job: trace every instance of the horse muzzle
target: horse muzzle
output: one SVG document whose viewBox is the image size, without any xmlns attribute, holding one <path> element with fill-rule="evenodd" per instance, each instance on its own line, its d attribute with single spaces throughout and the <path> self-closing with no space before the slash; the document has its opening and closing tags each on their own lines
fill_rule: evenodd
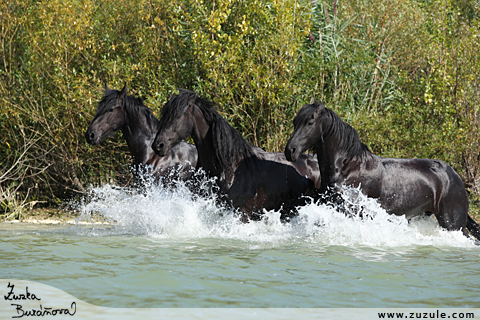
<svg viewBox="0 0 480 320">
<path fill-rule="evenodd" d="M 85 138 L 87 142 L 88 143 L 92 145 L 98 145 L 99 143 L 98 135 L 97 137 L 94 132 L 92 132 L 89 128 L 85 133 Z"/>
<path fill-rule="evenodd" d="M 285 153 L 284 151 L 287 160 L 293 162 L 297 161 L 299 157 L 300 152 L 298 152 L 297 148 L 293 147 L 291 147 L 288 143 L 285 150 Z"/>
<path fill-rule="evenodd" d="M 152 147 L 152 148 L 157 155 L 161 157 L 165 156 L 167 153 L 169 149 L 169 148 L 167 145 L 166 141 L 156 139 L 153 144 Z"/>
</svg>

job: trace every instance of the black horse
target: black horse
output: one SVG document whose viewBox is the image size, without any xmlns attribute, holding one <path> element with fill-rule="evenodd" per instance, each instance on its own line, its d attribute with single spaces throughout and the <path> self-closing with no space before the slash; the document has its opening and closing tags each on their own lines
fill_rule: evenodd
<svg viewBox="0 0 480 320">
<path fill-rule="evenodd" d="M 398 215 L 405 215 L 407 219 L 426 213 L 435 215 L 440 226 L 448 230 L 461 230 L 466 234 L 466 228 L 476 238 L 480 240 L 480 226 L 468 215 L 469 201 L 463 182 L 457 173 L 448 165 L 442 161 L 426 159 L 403 159 L 383 158 L 373 154 L 360 140 L 357 131 L 348 124 L 341 120 L 337 114 L 320 104 L 315 103 L 303 106 L 294 119 L 294 130 L 286 146 L 285 153 L 288 160 L 294 161 L 306 150 L 313 146 L 316 148 L 319 166 L 322 177 L 320 192 L 337 192 L 342 185 L 356 187 L 360 186 L 361 191 L 367 196 L 378 199 L 379 203 L 388 213 Z"/>
<path fill-rule="evenodd" d="M 215 177 L 221 194 L 225 195 L 234 208 L 239 208 L 242 214 L 242 221 L 255 220 L 260 219 L 264 209 L 269 210 L 281 210 L 281 219 L 285 221 L 295 214 L 295 207 L 302 204 L 301 196 L 320 186 L 320 178 L 318 166 L 314 156 L 303 155 L 299 160 L 293 163 L 289 162 L 282 153 L 270 153 L 253 146 L 249 143 L 214 110 L 212 102 L 200 97 L 196 93 L 182 89 L 179 94 L 172 97 L 163 108 L 160 123 L 160 128 L 154 141 L 153 148 L 158 155 L 163 156 L 178 143 L 190 135 L 193 139 L 198 152 L 198 167 L 202 167 L 210 177 Z"/>
<path fill-rule="evenodd" d="M 162 157 L 157 156 L 151 147 L 153 141 L 159 126 L 159 122 L 154 116 L 152 111 L 144 105 L 141 99 L 127 95 L 127 85 L 121 91 L 109 89 L 106 85 L 104 96 L 98 105 L 96 114 L 85 134 L 86 141 L 93 145 L 97 145 L 106 138 L 111 135 L 117 130 L 121 130 L 125 139 L 136 166 L 142 166 L 151 167 L 151 173 L 156 177 L 165 176 L 178 178 L 186 180 L 191 176 L 193 170 L 197 164 L 197 153 L 194 145 L 182 141 L 176 146 Z"/>
</svg>

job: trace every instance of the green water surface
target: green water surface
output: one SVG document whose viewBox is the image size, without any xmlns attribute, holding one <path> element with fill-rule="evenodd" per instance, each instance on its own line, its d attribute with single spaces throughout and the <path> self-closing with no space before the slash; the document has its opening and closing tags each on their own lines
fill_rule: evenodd
<svg viewBox="0 0 480 320">
<path fill-rule="evenodd" d="M 463 248 L 413 245 L 391 248 L 329 245 L 310 237 L 301 237 L 288 243 L 248 241 L 248 239 L 198 238 L 171 239 L 167 238 L 131 235 L 105 231 L 98 227 L 62 226 L 47 226 L 20 224 L 0 224 L 0 278 L 28 280 L 47 284 L 63 290 L 88 303 L 108 307 L 332 307 L 480 307 L 480 249 L 476 247 Z"/>
</svg>

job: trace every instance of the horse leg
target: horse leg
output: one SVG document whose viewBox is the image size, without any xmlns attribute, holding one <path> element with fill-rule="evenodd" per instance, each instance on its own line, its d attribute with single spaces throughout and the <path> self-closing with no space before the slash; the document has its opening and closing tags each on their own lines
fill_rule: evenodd
<svg viewBox="0 0 480 320">
<path fill-rule="evenodd" d="M 450 196 L 449 199 L 444 198 L 440 200 L 439 209 L 435 215 L 440 226 L 444 228 L 449 231 L 461 230 L 465 235 L 466 229 L 468 214 L 468 198 L 466 202 L 461 199 Z"/>
<path fill-rule="evenodd" d="M 261 220 L 262 215 L 258 213 L 259 208 L 262 208 L 264 203 L 266 199 L 266 196 L 263 191 L 263 188 L 256 189 L 255 186 L 236 183 L 234 183 L 227 193 L 228 198 L 230 199 L 234 208 L 238 208 L 241 214 L 240 221 L 244 223 L 248 222 L 251 220 L 256 221 Z"/>
<path fill-rule="evenodd" d="M 340 193 L 335 189 L 337 188 L 328 188 L 325 192 L 320 195 L 320 202 L 324 204 L 333 206 L 337 211 L 344 214 L 348 217 L 352 217 L 352 213 L 348 211 L 347 204 L 345 200 Z"/>
</svg>

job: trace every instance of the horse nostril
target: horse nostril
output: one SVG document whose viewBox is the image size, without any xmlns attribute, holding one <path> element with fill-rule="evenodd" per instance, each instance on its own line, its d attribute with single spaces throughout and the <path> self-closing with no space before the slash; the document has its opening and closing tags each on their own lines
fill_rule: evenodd
<svg viewBox="0 0 480 320">
<path fill-rule="evenodd" d="M 162 156 L 163 156 L 165 145 L 165 143 L 163 142 L 157 142 L 152 145 L 152 148 L 157 155 Z"/>
<path fill-rule="evenodd" d="M 293 147 L 291 149 L 291 153 L 293 156 L 296 152 L 296 149 L 297 148 Z"/>
<path fill-rule="evenodd" d="M 285 155 L 288 161 L 296 161 L 295 156 L 296 148 L 294 147 L 287 146 L 285 150 Z"/>
<path fill-rule="evenodd" d="M 89 132 L 87 131 L 85 135 L 85 139 L 86 139 L 88 143 L 92 144 L 94 138 L 94 134 L 93 132 Z"/>
</svg>

